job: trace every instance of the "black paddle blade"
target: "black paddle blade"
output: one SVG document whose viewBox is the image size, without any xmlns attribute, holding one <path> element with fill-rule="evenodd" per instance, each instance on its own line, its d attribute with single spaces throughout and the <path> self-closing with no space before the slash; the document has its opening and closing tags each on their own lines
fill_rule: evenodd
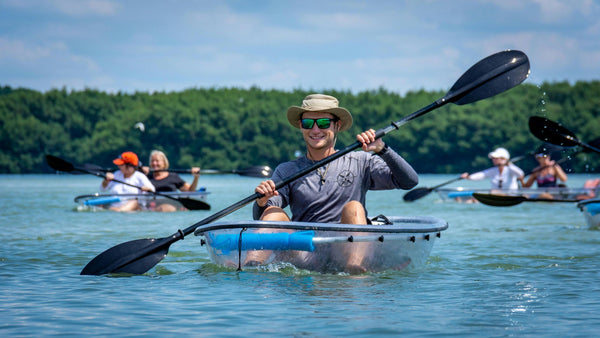
<svg viewBox="0 0 600 338">
<path fill-rule="evenodd" d="M 528 155 L 522 155 L 511 158 L 510 161 L 511 163 L 515 163 L 529 157 L 534 154 L 533 150 L 526 154 Z"/>
<path fill-rule="evenodd" d="M 533 202 L 556 203 L 573 203 L 581 201 L 576 199 L 545 198 L 528 198 L 524 196 L 520 195 L 515 196 L 507 195 L 500 195 L 488 194 L 474 193 L 473 196 L 475 199 L 484 204 L 492 206 L 503 207 L 513 206 L 519 204 L 523 202 Z"/>
<path fill-rule="evenodd" d="M 190 198 L 180 197 L 182 198 L 173 198 L 182 204 L 183 206 L 189 210 L 210 210 L 211 207 L 208 203 L 198 200 Z"/>
<path fill-rule="evenodd" d="M 412 202 L 422 198 L 426 196 L 432 192 L 432 188 L 422 187 L 421 188 L 417 188 L 412 190 L 408 192 L 403 196 L 403 200 L 406 202 Z"/>
<path fill-rule="evenodd" d="M 248 168 L 237 170 L 235 172 L 240 175 L 244 176 L 260 178 L 270 178 L 272 175 L 272 169 L 268 166 L 253 166 Z"/>
<path fill-rule="evenodd" d="M 593 140 L 587 143 L 592 147 L 595 148 L 600 149 L 600 138 L 597 138 Z M 584 148 L 583 151 L 583 152 L 587 153 L 592 152 L 592 149 L 588 148 Z"/>
<path fill-rule="evenodd" d="M 80 274 L 83 275 L 101 275 L 109 273 L 119 273 L 142 274 L 146 272 L 158 263 L 167 255 L 170 244 L 159 245 L 163 241 L 154 239 L 139 239 L 120 244 L 105 251 L 97 256 L 84 267 Z M 150 251 L 146 254 L 141 254 L 146 251 Z"/>
<path fill-rule="evenodd" d="M 561 125 L 546 118 L 537 116 L 532 116 L 529 120 L 529 128 L 532 134 L 542 141 L 552 144 L 564 147 L 573 147 L 581 144 L 581 143 L 572 132 Z"/>
<path fill-rule="evenodd" d="M 497 195 L 492 194 L 473 193 L 473 197 L 480 202 L 487 205 L 493 206 L 504 207 L 513 206 L 521 203 L 527 200 L 527 198 L 522 196 Z"/>
<path fill-rule="evenodd" d="M 73 164 L 62 159 L 54 156 L 52 155 L 46 155 L 46 160 L 49 166 L 53 169 L 59 171 L 67 172 L 71 172 L 75 169 L 74 168 Z"/>
<path fill-rule="evenodd" d="M 491 55 L 485 58 L 474 65 L 461 76 L 450 90 L 446 96 L 455 104 L 462 105 L 488 98 L 512 88 L 523 82 L 528 77 L 530 70 L 530 66 L 528 58 L 523 52 L 515 50 L 508 50 Z"/>
</svg>

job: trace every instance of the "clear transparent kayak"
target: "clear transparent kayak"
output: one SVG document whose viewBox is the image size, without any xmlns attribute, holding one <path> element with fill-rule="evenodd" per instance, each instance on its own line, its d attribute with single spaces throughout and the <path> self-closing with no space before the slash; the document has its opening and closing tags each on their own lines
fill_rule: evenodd
<svg viewBox="0 0 600 338">
<path fill-rule="evenodd" d="M 441 188 L 435 190 L 443 201 L 448 202 L 455 202 L 466 203 L 475 202 L 473 198 L 473 193 L 513 196 L 523 196 L 529 198 L 539 198 L 563 200 L 568 200 L 585 199 L 594 196 L 598 193 L 599 188 L 567 188 L 561 187 L 539 188 L 523 188 L 511 190 L 491 189 L 477 189 L 458 187 L 456 188 Z"/>
<path fill-rule="evenodd" d="M 297 222 L 242 221 L 212 223 L 200 227 L 193 233 L 197 236 L 203 236 L 201 243 L 206 247 L 213 263 L 227 267 L 242 268 L 276 265 L 292 265 L 296 268 L 323 273 L 351 273 L 378 272 L 390 269 L 399 270 L 423 265 L 431 252 L 434 242 L 448 226 L 445 221 L 434 217 L 388 217 L 379 216 L 369 225 L 361 225 Z"/>
<path fill-rule="evenodd" d="M 160 192 L 161 195 L 169 195 L 175 199 L 149 193 L 137 194 L 121 194 L 99 193 L 78 196 L 74 198 L 74 202 L 78 204 L 77 211 L 91 211 L 106 210 L 114 203 L 132 200 L 137 200 L 141 211 L 156 211 L 158 206 L 165 204 L 172 205 L 176 211 L 184 211 L 188 210 L 181 203 L 176 200 L 178 198 L 187 198 L 205 202 L 209 193 L 205 189 L 191 192 Z"/>
<path fill-rule="evenodd" d="M 600 198 L 596 198 L 594 199 L 590 199 L 579 202 L 577 206 L 584 214 L 588 227 L 592 229 L 600 229 Z"/>
</svg>

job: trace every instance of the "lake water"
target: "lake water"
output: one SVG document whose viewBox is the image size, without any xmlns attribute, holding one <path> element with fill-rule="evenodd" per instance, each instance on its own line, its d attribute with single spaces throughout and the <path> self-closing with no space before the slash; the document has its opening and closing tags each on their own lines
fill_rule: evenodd
<svg viewBox="0 0 600 338">
<path fill-rule="evenodd" d="M 2 233 L 0 248 L 0 336 L 111 336 L 350 336 L 396 335 L 429 336 L 592 336 L 600 332 L 600 232 L 587 229 L 583 215 L 574 204 L 550 203 L 524 203 L 510 208 L 496 208 L 483 205 L 442 203 L 435 193 L 413 203 L 402 202 L 405 191 L 369 192 L 368 205 L 371 215 L 434 216 L 447 220 L 449 227 L 435 244 L 427 264 L 412 271 L 394 271 L 356 276 L 319 274 L 291 270 L 262 272 L 227 270 L 210 264 L 206 250 L 192 234 L 172 245 L 168 256 L 145 275 L 128 277 L 80 276 L 79 271 L 97 254 L 119 243 L 140 238 L 165 237 L 251 195 L 259 180 L 231 175 L 201 176 L 200 184 L 208 188 L 211 211 L 159 213 L 76 212 L 74 196 L 96 192 L 100 179 L 87 175 L 0 175 L 0 214 Z M 455 177 L 447 175 L 421 175 L 420 186 L 432 186 Z M 238 220 L 250 219 L 251 210 L 249 205 L 225 218 Z M 569 175 L 569 187 L 581 187 L 589 175 Z M 472 187 L 487 187 L 487 182 L 461 182 L 451 184 L 465 183 Z"/>
</svg>

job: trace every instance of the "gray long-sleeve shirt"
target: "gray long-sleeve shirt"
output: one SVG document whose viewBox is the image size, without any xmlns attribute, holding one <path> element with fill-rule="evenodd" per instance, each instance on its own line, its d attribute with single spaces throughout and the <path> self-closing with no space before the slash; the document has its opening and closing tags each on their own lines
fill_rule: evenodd
<svg viewBox="0 0 600 338">
<path fill-rule="evenodd" d="M 351 200 L 359 201 L 366 208 L 366 194 L 368 190 L 410 189 L 418 184 L 418 176 L 414 169 L 399 155 L 390 148 L 381 157 L 362 151 L 351 152 L 300 178 L 279 189 L 279 195 L 270 198 L 265 207 L 261 209 L 255 201 L 253 211 L 253 219 L 259 219 L 266 206 L 277 206 L 284 208 L 289 205 L 292 215 L 292 221 L 318 222 L 325 223 L 340 223 L 342 207 Z M 296 160 L 280 164 L 275 170 L 272 178 L 276 183 L 314 163 L 304 156 Z"/>
</svg>

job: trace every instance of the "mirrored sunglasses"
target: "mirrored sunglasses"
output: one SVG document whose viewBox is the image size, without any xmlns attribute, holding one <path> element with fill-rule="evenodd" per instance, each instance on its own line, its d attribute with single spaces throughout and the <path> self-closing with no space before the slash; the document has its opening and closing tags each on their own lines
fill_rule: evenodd
<svg viewBox="0 0 600 338">
<path fill-rule="evenodd" d="M 304 118 L 306 119 L 301 119 L 301 128 L 304 129 L 312 129 L 315 123 L 316 123 L 318 128 L 321 129 L 327 129 L 331 126 L 331 122 L 335 122 L 339 119 L 331 118 L 326 118 L 312 119 Z"/>
</svg>

